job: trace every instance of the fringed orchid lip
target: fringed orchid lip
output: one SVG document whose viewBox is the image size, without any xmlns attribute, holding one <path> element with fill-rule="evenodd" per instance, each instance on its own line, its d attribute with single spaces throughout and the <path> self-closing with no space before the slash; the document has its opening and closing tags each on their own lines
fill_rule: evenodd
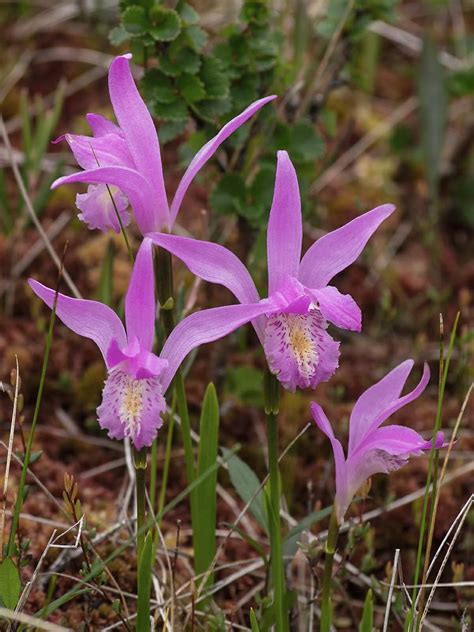
<svg viewBox="0 0 474 632">
<path fill-rule="evenodd" d="M 229 122 L 208 142 L 197 152 L 181 179 L 173 199 L 169 206 L 165 186 L 159 141 L 152 118 L 136 87 L 129 66 L 131 55 L 125 54 L 114 59 L 111 64 L 108 77 L 110 97 L 118 125 L 97 114 L 89 113 L 86 117 L 93 133 L 92 137 L 67 133 L 55 141 L 66 140 L 78 163 L 84 171 L 60 178 L 52 184 L 52 189 L 67 183 L 82 182 L 98 186 L 113 185 L 119 189 L 132 206 L 137 224 L 143 234 L 152 231 L 170 231 L 174 223 L 184 197 L 193 179 L 226 139 L 266 104 L 275 99 L 273 95 L 257 100 Z M 88 200 L 88 210 L 80 216 L 90 227 L 106 230 L 112 226 L 103 221 L 104 209 L 100 199 L 91 196 Z"/>
<path fill-rule="evenodd" d="M 97 410 L 99 425 L 108 431 L 110 437 L 117 439 L 129 438 L 137 449 L 151 445 L 162 423 L 161 415 L 165 408 L 164 396 L 180 364 L 190 351 L 201 345 L 221 338 L 247 322 L 264 314 L 268 307 L 265 301 L 252 306 L 234 305 L 204 310 L 193 314 L 182 320 L 170 334 L 159 356 L 153 353 L 156 311 L 155 288 L 152 241 L 145 237 L 137 254 L 125 300 L 125 328 L 116 313 L 108 306 L 96 301 L 74 299 L 59 293 L 57 297 L 56 316 L 74 332 L 94 341 L 102 353 L 108 372 L 102 395 L 102 402 Z M 55 291 L 30 278 L 29 286 L 51 309 L 55 301 Z"/>
<path fill-rule="evenodd" d="M 354 496 L 367 480 L 376 473 L 389 473 L 398 469 L 408 462 L 410 456 L 417 455 L 432 448 L 432 440 L 427 441 L 412 429 L 397 425 L 380 427 L 393 413 L 419 397 L 425 389 L 429 381 L 430 374 L 428 366 L 425 364 L 422 377 L 417 386 L 407 394 L 401 397 L 401 392 L 414 365 L 413 360 L 407 360 L 395 368 L 361 395 L 355 404 L 350 417 L 349 440 L 347 458 L 340 442 L 335 436 L 332 427 L 321 406 L 314 401 L 311 405 L 312 416 L 317 426 L 330 440 L 334 455 L 336 474 L 336 494 L 335 501 L 338 522 L 341 523 Z M 435 448 L 444 446 L 444 435 L 440 431 L 435 438 Z"/>
<path fill-rule="evenodd" d="M 300 195 L 296 172 L 286 151 L 278 151 L 275 186 L 267 233 L 268 297 L 266 314 L 252 321 L 266 355 L 269 366 L 286 388 L 314 388 L 321 382 L 329 379 L 338 366 L 339 344 L 333 340 L 326 331 L 328 322 L 347 330 L 360 331 L 362 324 L 361 311 L 351 296 L 342 294 L 329 283 L 334 276 L 357 259 L 369 239 L 381 224 L 396 208 L 390 204 L 382 205 L 360 216 L 338 229 L 322 237 L 301 257 L 302 241 L 302 223 Z M 210 282 L 221 284 L 231 291 L 240 303 L 248 306 L 258 304 L 260 298 L 249 271 L 231 251 L 217 244 L 163 233 L 152 232 L 147 235 L 156 244 L 182 260 L 195 275 Z"/>
</svg>

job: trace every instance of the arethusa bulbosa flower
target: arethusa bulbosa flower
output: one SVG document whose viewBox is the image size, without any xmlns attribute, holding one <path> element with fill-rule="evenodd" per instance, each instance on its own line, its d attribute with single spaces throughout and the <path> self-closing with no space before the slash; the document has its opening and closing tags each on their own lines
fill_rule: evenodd
<svg viewBox="0 0 474 632">
<path fill-rule="evenodd" d="M 129 438 L 137 450 L 151 445 L 162 423 L 162 414 L 165 409 L 164 395 L 181 363 L 190 351 L 203 344 L 219 339 L 250 320 L 264 313 L 267 308 L 264 301 L 250 309 L 239 304 L 203 310 L 192 314 L 181 321 L 169 335 L 160 354 L 156 355 L 153 351 L 157 306 L 155 298 L 155 284 L 153 268 L 153 246 L 151 241 L 145 237 L 137 254 L 125 300 L 125 328 L 116 313 L 108 306 L 98 301 L 75 299 L 59 293 L 57 298 L 56 315 L 72 331 L 94 341 L 100 349 L 107 368 L 107 376 L 102 395 L 102 402 L 97 410 L 99 424 L 114 439 Z M 55 291 L 30 278 L 28 283 L 35 293 L 52 309 L 55 298 Z"/>
<path fill-rule="evenodd" d="M 397 470 L 407 463 L 410 456 L 417 455 L 432 448 L 432 440 L 426 440 L 414 430 L 398 425 L 380 426 L 394 413 L 420 396 L 427 386 L 430 376 L 429 366 L 425 364 L 421 379 L 417 386 L 408 394 L 401 396 L 402 390 L 414 364 L 413 360 L 406 360 L 391 371 L 378 382 L 364 392 L 355 403 L 349 421 L 349 440 L 347 458 L 339 440 L 335 437 L 332 427 L 321 406 L 313 401 L 311 405 L 311 410 L 315 423 L 331 442 L 335 463 L 336 494 L 335 503 L 337 522 L 341 524 L 353 497 L 369 478 L 377 473 L 388 473 Z M 435 439 L 435 448 L 443 447 L 444 432 L 438 432 Z"/>
<path fill-rule="evenodd" d="M 339 345 L 327 332 L 328 321 L 346 330 L 361 331 L 361 312 L 351 295 L 342 294 L 329 283 L 334 276 L 352 263 L 357 258 L 376 229 L 396 208 L 390 204 L 382 205 L 360 216 L 338 229 L 323 236 L 301 257 L 303 234 L 300 195 L 296 172 L 286 151 L 278 151 L 275 186 L 267 232 L 268 310 L 264 316 L 252 322 L 264 349 L 269 367 L 286 389 L 293 391 L 297 388 L 315 388 L 320 382 L 328 380 L 338 367 Z M 154 242 L 182 260 L 195 275 L 208 281 L 220 284 L 228 288 L 241 303 L 251 308 L 261 300 L 249 271 L 229 249 L 217 244 L 174 235 L 152 233 L 148 235 Z"/>
<path fill-rule="evenodd" d="M 159 140 L 152 118 L 136 87 L 129 67 L 130 53 L 114 58 L 111 64 L 108 77 L 110 97 L 118 125 L 97 114 L 90 113 L 85 115 L 94 136 L 67 134 L 58 139 L 67 141 L 78 163 L 85 170 L 57 179 L 52 185 L 52 189 L 67 183 L 83 182 L 90 184 L 87 192 L 77 196 L 77 207 L 82 211 L 79 217 L 91 228 L 120 230 L 118 214 L 123 225 L 127 225 L 130 219 L 126 210 L 125 196 L 132 206 L 136 222 L 142 234 L 153 231 L 171 230 L 186 192 L 193 178 L 227 138 L 267 103 L 277 97 L 273 95 L 257 100 L 229 122 L 197 152 L 181 179 L 170 206 L 168 202 L 164 180 Z"/>
</svg>

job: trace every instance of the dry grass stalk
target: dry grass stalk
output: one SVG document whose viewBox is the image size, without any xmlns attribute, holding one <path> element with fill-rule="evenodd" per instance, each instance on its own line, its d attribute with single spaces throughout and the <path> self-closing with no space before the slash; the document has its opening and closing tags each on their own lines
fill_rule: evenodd
<svg viewBox="0 0 474 632">
<path fill-rule="evenodd" d="M 2 498 L 0 504 L 0 560 L 4 559 L 3 558 L 4 538 L 5 518 L 7 497 L 11 460 L 15 426 L 18 404 L 20 381 L 18 358 L 15 354 L 16 372 L 14 375 L 14 391 L 12 415 L 11 420 L 6 462 Z"/>
</svg>

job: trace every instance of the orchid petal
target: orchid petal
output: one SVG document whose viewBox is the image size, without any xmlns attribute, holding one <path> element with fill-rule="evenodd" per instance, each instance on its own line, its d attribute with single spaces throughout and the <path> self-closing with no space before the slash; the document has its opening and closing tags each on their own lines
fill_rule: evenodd
<svg viewBox="0 0 474 632">
<path fill-rule="evenodd" d="M 315 422 L 319 428 L 330 440 L 334 456 L 336 475 L 336 495 L 335 500 L 337 511 L 338 522 L 341 523 L 351 499 L 348 495 L 348 476 L 343 448 L 340 442 L 335 436 L 331 425 L 321 406 L 313 401 L 310 406 L 312 415 Z"/>
<path fill-rule="evenodd" d="M 106 365 L 109 366 L 107 359 L 107 353 L 114 339 L 121 348 L 127 341 L 123 325 L 116 313 L 106 305 L 96 301 L 71 298 L 58 292 L 56 311 L 57 317 L 70 329 L 81 336 L 91 339 L 97 344 L 104 358 Z M 37 296 L 42 299 L 52 310 L 54 304 L 55 296 L 55 291 L 32 279 L 28 279 L 28 283 Z"/>
<path fill-rule="evenodd" d="M 66 140 L 78 164 L 84 169 L 95 169 L 99 167 L 120 166 L 128 167 L 134 169 L 134 163 L 124 139 L 116 133 L 102 135 L 96 138 L 82 135 L 66 134 L 62 139 Z"/>
<path fill-rule="evenodd" d="M 300 193 L 296 172 L 292 163 L 286 151 L 278 151 L 277 156 L 277 167 L 273 199 L 269 217 L 267 236 L 267 255 L 268 263 L 269 295 L 277 291 L 287 277 L 297 278 L 301 255 L 302 239 L 302 223 Z"/>
<path fill-rule="evenodd" d="M 101 115 L 94 113 L 86 113 L 86 119 L 92 131 L 93 135 L 97 138 L 103 136 L 107 134 L 115 134 L 121 136 L 123 136 L 122 132 L 118 126 L 111 121 Z"/>
<path fill-rule="evenodd" d="M 382 450 L 391 455 L 397 456 L 401 455 L 418 454 L 425 450 L 431 450 L 432 444 L 432 440 L 426 440 L 418 433 L 414 430 L 405 426 L 395 425 L 379 428 L 369 435 L 361 444 L 357 451 L 358 456 L 372 449 L 377 449 Z M 444 443 L 444 432 L 438 432 L 435 441 L 435 446 L 437 450 L 442 447 Z"/>
<path fill-rule="evenodd" d="M 152 119 L 148 110 L 138 91 L 130 71 L 129 62 L 131 54 L 116 57 L 112 62 L 109 71 L 109 93 L 116 117 L 134 160 L 137 169 L 150 183 L 154 192 L 154 204 L 156 216 L 156 229 L 169 228 L 169 211 L 164 182 L 160 150 L 157 133 Z"/>
<path fill-rule="evenodd" d="M 423 374 L 419 383 L 411 392 L 400 398 L 400 394 L 414 364 L 413 360 L 407 360 L 395 368 L 381 380 L 363 393 L 354 406 L 350 419 L 349 446 L 349 456 L 353 455 L 363 444 L 364 439 L 380 426 L 389 416 L 418 397 L 424 390 L 429 381 L 430 373 L 428 365 L 424 365 Z"/>
<path fill-rule="evenodd" d="M 319 310 L 326 319 L 338 327 L 353 331 L 361 331 L 361 326 L 362 316 L 361 311 L 357 304 L 350 295 L 340 293 L 334 286 L 328 286 L 323 288 L 309 291 L 311 295 L 317 301 Z"/>
<path fill-rule="evenodd" d="M 273 95 L 261 99 L 256 101 L 249 106 L 241 113 L 230 121 L 209 141 L 198 151 L 189 165 L 178 186 L 171 205 L 170 218 L 170 224 L 173 225 L 184 197 L 188 189 L 190 184 L 196 175 L 204 165 L 213 155 L 219 147 L 230 135 L 250 118 L 262 107 L 267 103 L 277 98 Z"/>
<path fill-rule="evenodd" d="M 156 308 L 152 245 L 151 240 L 145 238 L 138 251 L 135 261 L 125 301 L 125 314 L 128 342 L 135 338 L 139 341 L 140 350 L 151 351 L 154 339 Z"/>
<path fill-rule="evenodd" d="M 156 217 L 154 209 L 154 198 L 153 193 L 147 180 L 138 172 L 128 168 L 127 167 L 103 167 L 75 173 L 55 180 L 51 186 L 53 189 L 65 184 L 78 182 L 111 184 L 119 187 L 129 200 L 133 208 L 136 220 L 140 231 L 144 234 L 156 229 Z"/>
<path fill-rule="evenodd" d="M 155 244 L 164 248 L 183 261 L 193 274 L 204 280 L 222 285 L 231 291 L 240 303 L 257 303 L 260 299 L 254 283 L 248 271 L 242 262 L 228 249 L 215 243 L 162 233 L 151 233 L 147 235 Z"/>
<path fill-rule="evenodd" d="M 182 320 L 174 329 L 166 341 L 159 357 L 169 361 L 168 367 L 164 372 L 162 378 L 163 390 L 166 391 L 180 365 L 186 356 L 195 348 L 203 344 L 215 341 L 225 336 L 241 326 L 265 313 L 268 308 L 264 300 L 257 304 L 235 305 L 225 306 L 209 309 L 194 313 Z"/>
<path fill-rule="evenodd" d="M 306 286 L 312 288 L 323 288 L 339 272 L 347 267 L 357 259 L 369 239 L 381 223 L 392 214 L 396 207 L 391 204 L 384 204 L 356 218 L 342 227 L 323 236 L 311 246 L 304 256 L 300 265 L 298 278 Z"/>
</svg>

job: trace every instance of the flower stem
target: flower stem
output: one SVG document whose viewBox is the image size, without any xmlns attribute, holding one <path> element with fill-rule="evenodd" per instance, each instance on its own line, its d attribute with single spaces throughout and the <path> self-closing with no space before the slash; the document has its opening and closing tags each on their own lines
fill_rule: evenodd
<svg viewBox="0 0 474 632">
<path fill-rule="evenodd" d="M 267 435 L 270 499 L 269 523 L 271 551 L 271 566 L 273 581 L 273 603 L 275 615 L 277 632 L 285 632 L 289 629 L 288 614 L 284 600 L 285 587 L 282 548 L 280 516 L 280 487 L 278 457 L 278 413 L 280 393 L 279 384 L 274 375 L 267 371 L 264 384 L 265 404 L 265 410 L 267 417 Z"/>
<path fill-rule="evenodd" d="M 159 281 L 157 291 L 161 309 L 160 313 L 166 338 L 168 337 L 175 325 L 172 265 L 170 252 L 158 247 L 156 261 L 157 277 Z M 183 377 L 181 369 L 177 370 L 173 383 L 176 396 L 177 408 L 181 421 L 181 431 L 184 449 L 185 463 L 188 485 L 196 479 L 196 474 L 191 435 L 191 427 Z M 195 499 L 196 493 L 191 491 L 190 498 L 192 523 L 194 528 L 197 523 L 195 518 L 197 509 Z"/>
<path fill-rule="evenodd" d="M 330 520 L 327 539 L 325 549 L 325 561 L 323 578 L 322 591 L 321 617 L 320 628 L 320 632 L 329 632 L 331 628 L 332 615 L 331 592 L 333 565 L 333 560 L 339 533 L 339 527 L 335 509 L 333 509 Z"/>
<path fill-rule="evenodd" d="M 139 451 L 134 450 L 134 463 L 136 478 L 136 506 L 137 520 L 136 524 L 137 534 L 136 546 L 137 552 L 137 565 L 141 564 L 140 563 L 145 537 L 145 528 L 144 530 L 146 513 L 146 476 L 147 454 L 146 448 Z"/>
</svg>

